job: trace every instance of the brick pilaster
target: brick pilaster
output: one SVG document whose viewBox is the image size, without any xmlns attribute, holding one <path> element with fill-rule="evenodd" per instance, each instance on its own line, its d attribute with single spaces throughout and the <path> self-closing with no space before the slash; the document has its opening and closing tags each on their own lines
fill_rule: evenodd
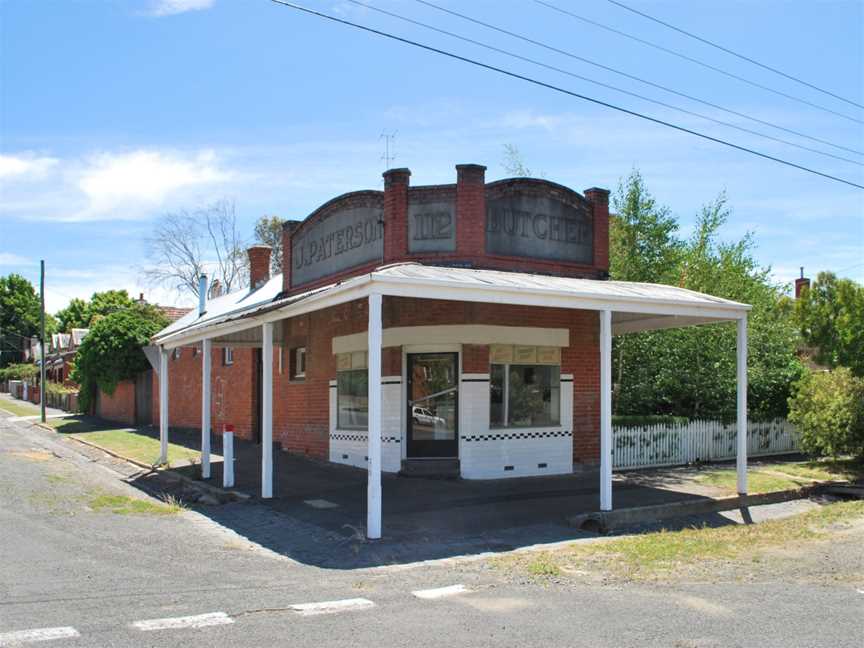
<svg viewBox="0 0 864 648">
<path fill-rule="evenodd" d="M 388 263 L 403 259 L 407 255 L 408 247 L 407 215 L 408 205 L 408 191 L 411 172 L 408 168 L 389 169 L 383 174 L 384 180 L 384 252 L 383 257 L 384 263 Z"/>
<path fill-rule="evenodd" d="M 461 255 L 482 256 L 485 250 L 485 218 L 486 214 L 485 179 L 486 167 L 478 164 L 456 164 L 457 176 L 456 200 L 457 242 L 457 253 Z"/>
</svg>

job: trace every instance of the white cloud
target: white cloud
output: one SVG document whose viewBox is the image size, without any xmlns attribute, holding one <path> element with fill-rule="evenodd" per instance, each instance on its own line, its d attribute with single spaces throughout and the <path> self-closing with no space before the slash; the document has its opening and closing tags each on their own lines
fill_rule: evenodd
<svg viewBox="0 0 864 648">
<path fill-rule="evenodd" d="M 0 179 L 14 178 L 21 179 L 30 179 L 43 177 L 60 161 L 55 158 L 47 157 L 40 157 L 30 154 L 12 155 L 0 154 Z"/>
<path fill-rule="evenodd" d="M 149 13 L 154 16 L 161 16 L 174 15 L 191 11 L 204 10 L 211 8 L 216 0 L 155 0 L 152 4 Z"/>
<path fill-rule="evenodd" d="M 120 154 L 104 153 L 91 157 L 79 173 L 77 185 L 88 201 L 87 208 L 64 220 L 97 220 L 109 215 L 118 218 L 129 218 L 122 210 L 162 205 L 169 195 L 182 189 L 225 181 L 231 178 L 231 173 L 219 168 L 214 151 L 202 151 L 188 158 L 171 153 L 152 150 L 140 150 L 129 153 Z"/>
<path fill-rule="evenodd" d="M 30 259 L 16 254 L 10 253 L 0 252 L 0 266 L 18 266 L 29 265 L 33 263 Z"/>
</svg>

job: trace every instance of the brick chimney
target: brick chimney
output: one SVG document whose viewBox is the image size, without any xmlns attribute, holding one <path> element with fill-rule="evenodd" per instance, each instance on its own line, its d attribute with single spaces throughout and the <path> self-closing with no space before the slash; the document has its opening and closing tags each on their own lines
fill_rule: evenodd
<svg viewBox="0 0 864 648">
<path fill-rule="evenodd" d="M 302 223 L 302 221 L 294 220 L 288 220 L 283 223 L 282 230 L 282 268 L 283 292 L 287 292 L 291 288 L 292 260 L 292 237 L 294 232 Z"/>
<path fill-rule="evenodd" d="M 800 269 L 800 277 L 795 280 L 795 297 L 796 299 L 800 298 L 801 292 L 806 287 L 809 291 L 810 285 L 810 279 L 804 277 L 804 269 L 802 266 Z"/>
<path fill-rule="evenodd" d="M 383 213 L 384 225 L 384 262 L 388 263 L 394 260 L 404 258 L 408 252 L 408 191 L 411 173 L 407 168 L 389 169 L 383 173 L 384 181 L 384 209 Z"/>
<path fill-rule="evenodd" d="M 457 249 L 460 254 L 468 256 L 482 256 L 485 251 L 485 229 L 486 209 L 485 176 L 486 167 L 478 164 L 456 164 L 457 176 L 456 201 Z"/>
<path fill-rule="evenodd" d="M 594 266 L 608 277 L 609 263 L 609 190 L 594 187 L 584 190 L 584 196 L 591 203 L 594 221 L 593 230 Z"/>
<path fill-rule="evenodd" d="M 260 244 L 249 247 L 248 252 L 250 271 L 250 289 L 256 290 L 268 281 L 270 277 L 270 258 L 272 250 L 270 246 Z"/>
</svg>

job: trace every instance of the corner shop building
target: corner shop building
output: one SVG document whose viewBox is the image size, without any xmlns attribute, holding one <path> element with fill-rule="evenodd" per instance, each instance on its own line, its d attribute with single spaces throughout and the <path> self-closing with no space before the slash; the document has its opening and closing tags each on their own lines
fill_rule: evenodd
<svg viewBox="0 0 864 648">
<path fill-rule="evenodd" d="M 483 165 L 458 165 L 456 184 L 411 187 L 408 169 L 386 171 L 384 191 L 357 191 L 330 200 L 302 221 L 287 221 L 283 231 L 283 275 L 269 276 L 269 247 L 250 247 L 250 287 L 206 302 L 153 337 L 160 350 L 159 419 L 164 454 L 175 409 L 169 399 L 198 406 L 206 475 L 211 429 L 227 421 L 237 426 L 238 435 L 261 441 L 261 496 L 272 497 L 272 441 L 286 450 L 368 470 L 367 536 L 381 536 L 381 471 L 457 472 L 463 479 L 493 479 L 567 473 L 599 467 L 600 509 L 612 508 L 611 336 L 647 330 L 734 321 L 738 328 L 738 431 L 739 492 L 746 493 L 746 325 L 749 306 L 671 286 L 609 281 L 608 191 L 594 188 L 578 192 L 545 180 L 517 178 L 486 183 Z M 229 417 L 212 396 L 214 375 L 221 381 L 219 389 L 240 403 Z M 244 352 L 252 359 L 244 372 L 231 364 Z M 168 361 L 192 346 L 182 366 Z"/>
</svg>

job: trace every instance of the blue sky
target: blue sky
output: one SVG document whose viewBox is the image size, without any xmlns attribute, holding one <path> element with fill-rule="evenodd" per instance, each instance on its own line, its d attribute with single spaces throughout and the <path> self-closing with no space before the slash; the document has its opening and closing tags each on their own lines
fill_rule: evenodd
<svg viewBox="0 0 864 648">
<path fill-rule="evenodd" d="M 456 163 L 487 164 L 487 179 L 503 177 L 503 145 L 517 145 L 531 169 L 579 191 L 592 186 L 614 187 L 635 165 L 656 197 L 678 216 L 686 233 L 700 207 L 725 189 L 733 212 L 724 234 L 731 239 L 753 231 L 760 262 L 773 267 L 777 280 L 790 281 L 802 264 L 810 275 L 827 268 L 864 282 L 864 191 L 791 169 L 568 97 L 294 12 L 265 0 L 91 0 L 42 2 L 0 0 L 0 275 L 15 271 L 38 280 L 38 259 L 47 259 L 50 311 L 93 291 L 121 286 L 164 303 L 183 301 L 174 291 L 144 285 L 139 270 L 147 263 L 144 240 L 162 213 L 233 198 L 250 240 L 254 221 L 265 213 L 301 219 L 327 199 L 348 190 L 381 187 L 381 130 L 396 131 L 394 166 L 409 166 L 414 184 L 454 182 Z M 864 3 L 857 1 L 629 1 L 633 6 L 851 99 L 864 104 Z M 439 3 L 563 49 L 775 124 L 864 152 L 864 125 L 743 84 L 525 0 Z M 341 0 L 306 0 L 305 5 L 443 47 L 864 184 L 864 167 L 789 147 L 686 115 L 434 34 Z M 864 111 L 745 63 L 600 0 L 550 0 L 581 15 L 675 49 L 763 84 L 864 121 Z M 372 4 L 609 83 L 749 128 L 864 162 L 864 157 L 817 144 L 664 93 L 440 13 L 411 0 L 367 0 Z"/>
</svg>

